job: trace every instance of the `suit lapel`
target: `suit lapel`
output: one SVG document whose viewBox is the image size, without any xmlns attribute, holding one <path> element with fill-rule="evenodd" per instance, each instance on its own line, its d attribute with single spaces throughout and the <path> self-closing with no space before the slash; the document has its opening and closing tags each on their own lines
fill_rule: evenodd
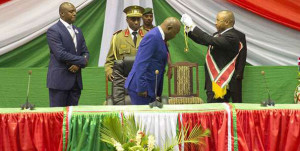
<svg viewBox="0 0 300 151">
<path fill-rule="evenodd" d="M 67 36 L 68 42 L 69 44 L 73 46 L 73 50 L 72 51 L 76 52 L 75 49 L 75 45 L 71 36 L 68 30 L 60 20 L 58 23 L 58 24 L 62 32 L 65 36 L 66 38 Z M 76 37 L 77 39 L 77 34 Z"/>
</svg>

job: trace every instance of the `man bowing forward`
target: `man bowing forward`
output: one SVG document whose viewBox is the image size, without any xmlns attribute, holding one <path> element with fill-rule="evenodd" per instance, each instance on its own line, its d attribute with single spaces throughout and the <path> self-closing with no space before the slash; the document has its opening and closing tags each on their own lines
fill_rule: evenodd
<svg viewBox="0 0 300 151">
<path fill-rule="evenodd" d="M 163 23 L 159 26 L 149 31 L 142 40 L 139 47 L 133 67 L 128 77 L 125 82 L 125 88 L 127 89 L 131 99 L 131 104 L 138 105 L 145 105 L 155 101 L 155 86 L 157 87 L 157 96 L 161 96 L 163 88 L 163 76 L 166 64 L 169 56 L 169 52 L 166 43 L 166 41 L 173 39 L 180 30 L 180 24 L 179 20 L 173 17 L 168 17 L 170 18 L 165 19 Z M 156 79 L 155 71 L 158 70 L 159 72 L 157 76 L 157 86 L 155 85 Z"/>
</svg>

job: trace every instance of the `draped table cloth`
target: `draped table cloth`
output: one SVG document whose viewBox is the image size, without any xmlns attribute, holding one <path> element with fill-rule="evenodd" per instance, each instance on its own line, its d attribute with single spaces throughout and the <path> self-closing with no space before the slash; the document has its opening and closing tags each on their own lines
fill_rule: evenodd
<svg viewBox="0 0 300 151">
<path fill-rule="evenodd" d="M 206 146 L 201 145 L 202 150 L 211 151 L 239 150 L 241 151 L 262 150 L 271 151 L 279 150 L 286 151 L 295 150 L 300 150 L 300 105 L 292 104 L 278 104 L 274 107 L 262 107 L 258 104 L 239 104 L 218 103 L 214 104 L 184 105 L 165 105 L 163 109 L 155 108 L 150 108 L 147 106 L 82 106 L 58 108 L 38 108 L 32 111 L 27 110 L 23 111 L 16 108 L 4 108 L 0 109 L 0 150 L 6 151 L 33 150 L 41 151 L 48 150 L 84 150 L 88 151 L 93 150 L 111 150 L 111 147 L 100 141 L 101 137 L 100 133 L 101 123 L 105 118 L 110 118 L 114 116 L 122 117 L 133 114 L 137 123 L 149 134 L 155 135 L 156 139 L 156 145 L 162 146 L 176 136 L 176 131 L 186 124 L 194 125 L 199 123 L 205 128 L 210 129 L 211 133 L 210 137 L 205 137 Z M 183 144 L 175 150 L 200 150 L 198 146 Z"/>
</svg>

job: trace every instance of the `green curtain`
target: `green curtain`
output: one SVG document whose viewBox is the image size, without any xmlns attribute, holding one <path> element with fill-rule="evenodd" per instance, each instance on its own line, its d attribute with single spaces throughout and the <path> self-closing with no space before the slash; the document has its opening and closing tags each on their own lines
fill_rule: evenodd
<svg viewBox="0 0 300 151">
<path fill-rule="evenodd" d="M 87 6 L 78 12 L 76 22 L 74 23 L 77 27 L 81 28 L 85 38 L 88 49 L 90 53 L 90 57 L 89 66 L 98 66 L 98 62 L 103 29 L 104 23 L 106 3 L 106 0 L 95 0 Z M 12 51 L 0 56 L 0 67 L 20 67 L 24 68 L 29 67 L 47 67 L 49 60 L 49 50 L 46 37 L 46 33 L 41 35 L 28 43 L 24 45 L 19 47 Z"/>
<path fill-rule="evenodd" d="M 190 39 L 188 39 L 188 42 L 189 52 L 184 52 L 185 44 L 184 39 L 184 35 L 183 30 L 184 32 L 183 26 L 181 26 L 181 29 L 179 34 L 173 39 L 168 42 L 169 44 L 169 50 L 171 55 L 172 61 L 173 62 L 179 62 L 183 61 L 196 62 L 200 65 L 204 65 L 205 61 L 205 57 L 207 49 L 207 47 L 202 45 L 197 44 Z M 159 25 L 168 17 L 175 17 L 180 20 L 181 16 L 178 12 L 171 7 L 165 0 L 153 0 L 153 4 L 155 19 L 156 24 Z"/>
<path fill-rule="evenodd" d="M 286 104 L 293 103 L 295 89 L 298 84 L 297 77 L 297 66 L 254 66 L 246 66 L 243 83 L 243 103 L 258 103 L 268 98 L 263 78 L 260 73 L 263 69 L 266 73 L 266 80 L 271 93 L 271 98 L 277 103 Z M 20 105 L 25 103 L 26 97 L 28 76 L 27 72 L 30 68 L 0 68 L 0 108 L 9 108 L 13 107 L 18 108 Z M 83 81 L 83 89 L 79 103 L 79 105 L 103 105 L 105 98 L 105 79 L 103 67 L 89 67 L 82 70 Z M 48 90 L 46 87 L 46 82 L 47 68 L 33 68 L 32 71 L 29 101 L 39 107 L 49 107 L 49 99 Z M 206 95 L 204 89 L 204 70 L 203 66 L 199 66 L 199 74 L 200 96 L 203 100 L 206 100 Z M 164 83 L 163 96 L 168 96 L 168 81 L 165 75 Z"/>
<path fill-rule="evenodd" d="M 101 124 L 104 119 L 106 118 L 110 118 L 113 116 L 119 116 L 118 113 L 96 113 L 92 114 L 88 113 L 79 113 L 73 112 L 72 118 L 71 118 L 69 135 L 68 148 L 67 150 L 72 151 L 90 151 L 95 150 L 100 151 L 105 151 L 114 150 L 113 146 L 111 146 L 105 143 L 100 140 L 101 136 L 100 134 L 100 130 L 102 126 Z"/>
</svg>

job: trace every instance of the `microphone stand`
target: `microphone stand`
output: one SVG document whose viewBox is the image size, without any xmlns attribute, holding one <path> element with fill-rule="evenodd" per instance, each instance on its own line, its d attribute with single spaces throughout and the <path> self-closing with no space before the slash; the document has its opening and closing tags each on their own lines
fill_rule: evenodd
<svg viewBox="0 0 300 151">
<path fill-rule="evenodd" d="M 261 106 L 266 106 L 264 107 L 271 106 L 275 106 L 275 102 L 272 100 L 271 100 L 269 87 L 268 87 L 265 76 L 265 72 L 263 71 L 261 71 L 261 73 L 263 76 L 264 81 L 266 89 L 268 93 L 268 99 L 264 101 L 261 102 Z"/>
<path fill-rule="evenodd" d="M 29 78 L 28 76 L 28 80 L 27 95 L 25 104 L 21 105 L 21 109 L 23 110 L 24 109 L 28 109 L 33 110 L 35 106 L 34 104 L 29 103 L 29 94 L 30 84 L 30 80 L 32 72 L 30 69 L 28 72 Z"/>
<path fill-rule="evenodd" d="M 158 97 L 157 96 L 157 86 L 158 78 L 157 80 L 159 72 L 157 69 L 155 72 L 156 76 L 155 89 L 155 101 L 151 103 L 149 103 L 149 107 L 152 108 L 155 106 L 159 108 L 163 108 L 163 103 L 160 102 Z"/>
</svg>

